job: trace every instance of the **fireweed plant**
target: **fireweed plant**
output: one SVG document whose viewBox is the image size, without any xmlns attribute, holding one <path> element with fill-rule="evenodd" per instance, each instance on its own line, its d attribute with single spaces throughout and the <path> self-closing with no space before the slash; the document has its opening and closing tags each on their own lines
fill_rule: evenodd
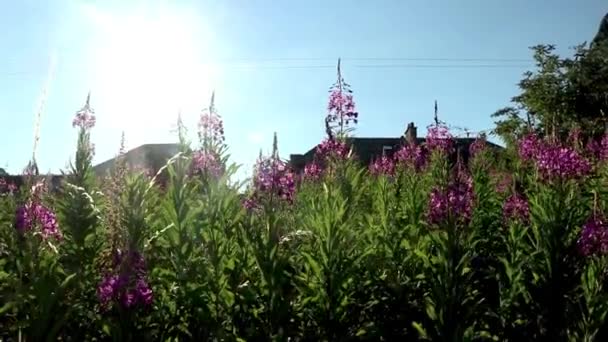
<svg viewBox="0 0 608 342">
<path fill-rule="evenodd" d="M 179 152 L 163 166 L 149 174 L 128 165 L 123 144 L 113 169 L 106 175 L 94 175 L 92 165 L 95 116 L 88 100 L 73 121 L 77 136 L 75 159 L 60 182 L 38 174 L 35 159 L 29 164 L 22 181 L 0 180 L 0 340 L 230 341 L 486 341 L 600 341 L 608 339 L 608 271 L 608 137 L 597 137 L 584 142 L 576 131 L 561 139 L 529 131 L 513 149 L 497 150 L 482 136 L 467 145 L 453 137 L 448 127 L 438 122 L 430 126 L 425 142 L 406 144 L 364 166 L 351 145 L 357 114 L 352 93 L 338 69 L 338 79 L 330 93 L 325 124 L 326 134 L 301 174 L 280 157 L 276 136 L 271 153 L 260 157 L 250 180 L 238 183 L 231 181 L 237 167 L 228 163 L 224 127 L 213 97 L 198 121 L 199 140 L 191 146 L 181 120 L 178 124 Z"/>
</svg>

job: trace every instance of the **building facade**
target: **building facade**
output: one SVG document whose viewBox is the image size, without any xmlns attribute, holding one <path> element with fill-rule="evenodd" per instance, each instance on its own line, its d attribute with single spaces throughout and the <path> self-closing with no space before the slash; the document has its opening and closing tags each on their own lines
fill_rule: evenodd
<svg viewBox="0 0 608 342">
<path fill-rule="evenodd" d="M 367 165 L 383 155 L 391 156 L 401 147 L 405 145 L 412 144 L 420 145 L 425 143 L 426 139 L 417 136 L 417 128 L 413 122 L 409 123 L 405 132 L 401 137 L 388 137 L 384 138 L 380 137 L 358 137 L 348 138 L 347 141 L 362 164 Z M 302 154 L 294 154 L 290 155 L 290 165 L 297 174 L 303 172 L 305 165 L 313 162 L 316 149 L 316 146 Z M 469 146 L 477 139 L 473 138 L 455 138 L 455 148 L 453 152 L 449 157 L 452 162 L 456 161 L 458 154 L 466 162 L 469 157 Z M 501 151 L 502 147 L 490 142 L 486 142 L 489 148 Z"/>
</svg>

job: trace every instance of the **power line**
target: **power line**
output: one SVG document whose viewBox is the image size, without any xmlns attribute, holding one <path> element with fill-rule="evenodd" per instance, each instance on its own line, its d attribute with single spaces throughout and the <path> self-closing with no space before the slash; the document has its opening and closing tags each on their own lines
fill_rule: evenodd
<svg viewBox="0 0 608 342">
<path fill-rule="evenodd" d="M 533 59 L 513 58 L 442 58 L 420 57 L 345 57 L 340 59 L 344 61 L 413 61 L 426 61 L 461 62 L 500 62 L 504 63 L 523 62 L 533 62 Z M 283 62 L 306 61 L 330 61 L 334 62 L 338 58 L 306 57 L 277 57 L 275 58 L 229 58 L 214 60 L 217 62 L 233 62 L 237 61 L 244 62 Z M 213 62 L 213 60 L 209 60 L 209 62 Z"/>
<path fill-rule="evenodd" d="M 357 65 L 352 65 L 351 68 L 364 69 L 448 69 L 499 69 L 503 68 L 508 69 L 518 69 L 531 68 L 535 65 L 515 64 L 516 65 L 505 64 L 443 64 L 439 65 L 427 64 L 359 64 Z M 281 70 L 298 69 L 302 70 L 323 69 L 335 69 L 335 65 L 231 65 L 230 68 L 237 69 L 273 70 Z M 7 77 L 35 75 L 40 73 L 31 71 L 0 71 L 0 76 Z"/>
<path fill-rule="evenodd" d="M 526 68 L 533 67 L 533 65 L 512 65 L 490 64 L 452 65 L 436 65 L 428 64 L 430 65 L 420 64 L 382 64 L 378 65 L 354 65 L 354 67 L 361 68 L 432 68 L 438 68 L 436 69 L 445 68 Z"/>
</svg>

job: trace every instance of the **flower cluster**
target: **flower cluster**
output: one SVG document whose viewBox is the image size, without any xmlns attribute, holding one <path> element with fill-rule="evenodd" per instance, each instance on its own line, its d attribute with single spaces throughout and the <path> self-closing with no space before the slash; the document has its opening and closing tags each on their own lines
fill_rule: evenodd
<svg viewBox="0 0 608 342">
<path fill-rule="evenodd" d="M 518 194 L 514 194 L 507 198 L 507 199 L 503 205 L 503 219 L 508 222 L 511 221 L 527 222 L 529 218 L 529 206 L 527 200 L 522 196 Z"/>
<path fill-rule="evenodd" d="M 457 176 L 455 180 L 448 185 L 446 189 L 436 188 L 432 189 L 430 196 L 429 205 L 427 215 L 429 224 L 439 224 L 451 218 L 455 220 L 459 223 L 465 224 L 469 222 L 472 213 L 473 195 L 473 190 L 472 179 L 469 177 Z"/>
<path fill-rule="evenodd" d="M 332 135 L 332 131 L 336 128 L 338 129 L 338 133 L 341 137 L 348 130 L 348 126 L 352 123 L 357 125 L 358 119 L 358 114 L 355 108 L 355 104 L 350 86 L 343 79 L 340 68 L 340 61 L 338 61 L 337 74 L 337 80 L 330 90 L 330 94 L 327 108 L 328 112 L 325 121 L 327 131 L 330 136 Z"/>
<path fill-rule="evenodd" d="M 90 108 L 88 98 L 87 102 L 83 108 L 77 112 L 74 118 L 72 123 L 73 127 L 78 127 L 84 130 L 88 130 L 94 127 L 96 120 L 93 109 Z"/>
<path fill-rule="evenodd" d="M 333 122 L 339 122 L 348 125 L 352 122 L 356 124 L 358 121 L 358 114 L 355 109 L 355 105 L 353 96 L 349 90 L 345 90 L 337 86 L 335 86 L 330 93 L 328 104 L 328 121 Z"/>
<path fill-rule="evenodd" d="M 381 175 L 392 175 L 395 169 L 395 165 L 394 160 L 384 155 L 382 157 L 375 160 L 371 163 L 369 167 L 369 171 L 371 174 L 376 176 Z"/>
<path fill-rule="evenodd" d="M 212 143 L 221 143 L 225 141 L 223 122 L 221 118 L 217 113 L 212 105 L 209 110 L 206 110 L 201 114 L 200 119 L 198 124 L 199 128 L 199 137 L 201 141 L 208 140 Z"/>
<path fill-rule="evenodd" d="M 0 178 L 0 194 L 7 192 L 10 194 L 12 194 L 17 191 L 17 186 L 13 183 L 11 183 L 7 182 L 4 178 Z"/>
<path fill-rule="evenodd" d="M 323 175 L 329 162 L 339 160 L 344 160 L 350 157 L 350 150 L 347 144 L 343 140 L 327 138 L 317 145 L 314 156 L 314 161 L 306 165 L 304 171 L 304 178 L 311 180 L 317 180 Z"/>
<path fill-rule="evenodd" d="M 481 136 L 476 139 L 473 142 L 469 147 L 469 153 L 471 157 L 473 157 L 479 154 L 485 150 L 487 146 L 487 142 L 485 138 L 486 137 Z"/>
<path fill-rule="evenodd" d="M 287 165 L 277 157 L 273 157 L 262 159 L 257 162 L 255 174 L 253 182 L 254 188 L 254 194 L 259 195 L 265 194 L 268 195 L 275 196 L 289 203 L 293 201 L 295 190 L 295 184 L 294 175 Z"/>
<path fill-rule="evenodd" d="M 593 157 L 602 161 L 608 160 L 608 134 L 604 134 L 599 141 L 595 140 L 591 140 L 587 145 L 587 152 Z"/>
<path fill-rule="evenodd" d="M 583 225 L 580 237 L 577 242 L 579 250 L 584 256 L 599 255 L 604 255 L 608 254 L 608 225 L 603 218 L 591 218 Z"/>
<path fill-rule="evenodd" d="M 426 141 L 426 146 L 429 151 L 439 151 L 443 153 L 447 153 L 451 152 L 454 145 L 454 140 L 449 130 L 446 126 L 439 124 L 428 126 L 428 131 Z"/>
<path fill-rule="evenodd" d="M 320 179 L 323 174 L 323 168 L 316 162 L 312 162 L 312 163 L 305 165 L 304 171 L 304 175 L 305 179 L 313 180 L 317 180 Z"/>
<path fill-rule="evenodd" d="M 608 160 L 608 134 L 604 134 L 600 142 L 600 151 L 599 156 L 601 160 Z"/>
<path fill-rule="evenodd" d="M 542 142 L 537 135 L 533 134 L 529 134 L 521 138 L 523 139 L 519 142 L 518 149 L 519 157 L 524 161 L 530 161 L 534 159 L 538 155 L 539 151 L 542 147 Z"/>
<path fill-rule="evenodd" d="M 133 251 L 124 254 L 118 251 L 114 255 L 113 265 L 115 272 L 107 273 L 99 284 L 97 290 L 97 294 L 102 307 L 107 308 L 112 300 L 117 301 L 123 308 L 128 309 L 137 305 L 150 306 L 153 300 L 153 293 L 145 278 L 146 272 L 145 261 L 140 253 Z"/>
<path fill-rule="evenodd" d="M 558 179 L 572 179 L 579 178 L 587 174 L 591 171 L 591 164 L 581 155 L 575 150 L 571 148 L 562 146 L 555 144 L 546 144 L 537 150 L 536 161 L 536 165 L 542 177 L 547 180 Z"/>
<path fill-rule="evenodd" d="M 192 158 L 192 166 L 195 172 L 204 172 L 212 177 L 217 178 L 221 176 L 223 171 L 222 165 L 216 154 L 202 150 L 194 151 Z"/>
<path fill-rule="evenodd" d="M 562 179 L 572 179 L 579 178 L 587 174 L 591 171 L 591 165 L 587 159 L 581 154 L 573 148 L 562 145 L 556 142 L 551 143 L 540 140 L 535 134 L 530 134 L 523 138 L 519 145 L 519 154 L 521 159 L 525 161 L 533 161 L 535 164 L 542 178 L 547 180 Z"/>
<path fill-rule="evenodd" d="M 336 159 L 340 160 L 348 158 L 350 152 L 349 148 L 345 141 L 334 139 L 325 139 L 316 147 L 315 157 L 322 160 L 332 159 Z"/>
<path fill-rule="evenodd" d="M 20 233 L 24 233 L 28 231 L 32 231 L 38 228 L 41 235 L 44 239 L 54 238 L 61 239 L 62 235 L 58 228 L 58 224 L 56 214 L 52 210 L 36 201 L 31 200 L 24 205 L 19 207 L 16 212 L 15 221 L 15 227 Z"/>
<path fill-rule="evenodd" d="M 426 164 L 427 160 L 427 152 L 423 146 L 417 145 L 405 145 L 395 152 L 394 157 L 397 163 L 410 167 L 412 167 L 416 170 L 420 170 L 424 168 Z"/>
</svg>

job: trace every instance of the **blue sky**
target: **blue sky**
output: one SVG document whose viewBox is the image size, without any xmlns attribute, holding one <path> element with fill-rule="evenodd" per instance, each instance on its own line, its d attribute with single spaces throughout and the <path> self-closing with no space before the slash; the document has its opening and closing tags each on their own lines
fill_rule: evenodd
<svg viewBox="0 0 608 342">
<path fill-rule="evenodd" d="M 43 107 L 37 160 L 41 171 L 56 172 L 65 167 L 73 156 L 77 131 L 71 127 L 72 115 L 81 108 L 90 89 L 98 123 L 92 134 L 96 147 L 95 163 L 109 159 L 118 152 L 121 132 L 125 131 L 129 149 L 145 143 L 175 142 L 174 125 L 179 111 L 194 135 L 199 110 L 207 105 L 213 88 L 216 92 L 216 105 L 225 122 L 227 139 L 233 159 L 248 170 L 261 149 L 270 150 L 273 131 L 278 131 L 280 155 L 304 152 L 323 139 L 323 119 L 326 112 L 327 90 L 335 80 L 336 58 L 343 57 L 342 67 L 345 80 L 352 85 L 360 117 L 357 136 L 400 136 L 410 120 L 417 123 L 421 135 L 432 119 L 434 99 L 438 100 L 441 120 L 476 131 L 493 128 L 490 114 L 507 104 L 517 92 L 516 84 L 531 63 L 530 46 L 541 43 L 555 43 L 561 53 L 569 53 L 568 47 L 592 39 L 608 6 L 605 0 L 526 0 L 492 1 L 483 0 L 373 1 L 341 0 L 275 1 L 152 1 L 27 0 L 4 2 L 0 14 L 0 124 L 1 166 L 11 173 L 20 172 L 32 155 L 35 114 Z M 514 59 L 519 61 L 498 62 L 488 59 Z M 486 59 L 467 63 L 456 59 Z M 510 67 L 479 67 L 498 64 Z"/>
</svg>

